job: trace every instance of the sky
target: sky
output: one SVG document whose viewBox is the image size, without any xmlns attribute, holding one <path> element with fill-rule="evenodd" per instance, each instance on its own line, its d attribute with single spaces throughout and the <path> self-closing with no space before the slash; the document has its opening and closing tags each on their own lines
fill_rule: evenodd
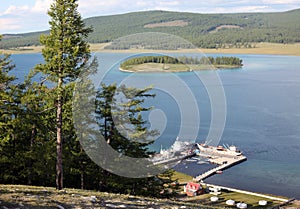
<svg viewBox="0 0 300 209">
<path fill-rule="evenodd" d="M 300 0 L 134 0 L 78 0 L 79 7 L 78 9 L 84 19 L 85 18 L 95 16 L 99 16 L 125 13 L 137 11 L 159 10 L 176 11 L 200 13 L 219 13 L 270 12 L 281 12 L 300 8 Z M 0 0 L 0 34 L 13 33 L 19 33 L 39 31 L 50 29 L 48 23 L 49 19 L 47 12 L 53 0 Z"/>
</svg>

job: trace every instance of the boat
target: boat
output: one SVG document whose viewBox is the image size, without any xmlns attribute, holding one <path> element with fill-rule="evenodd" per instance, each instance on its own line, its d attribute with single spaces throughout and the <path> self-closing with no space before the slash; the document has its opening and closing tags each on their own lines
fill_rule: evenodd
<svg viewBox="0 0 300 209">
<path fill-rule="evenodd" d="M 160 152 L 155 154 L 151 159 L 151 161 L 155 164 L 159 164 L 160 162 L 167 163 L 168 163 L 172 162 L 176 160 L 180 161 L 186 158 L 186 156 L 190 156 L 194 155 L 193 149 L 194 143 L 192 143 L 184 141 L 179 140 L 179 138 L 177 137 L 174 143 L 167 149 L 163 149 L 161 146 Z M 193 161 L 196 162 L 196 160 Z"/>
<path fill-rule="evenodd" d="M 197 155 L 216 155 L 233 156 L 241 156 L 242 154 L 242 152 L 241 151 L 237 149 L 237 147 L 232 145 L 230 146 L 222 146 L 220 145 L 216 147 L 207 145 L 208 144 L 203 144 L 195 143 L 196 146 L 199 151 L 200 152 L 196 152 Z"/>
<path fill-rule="evenodd" d="M 224 172 L 220 170 L 219 170 L 215 172 L 218 174 L 222 174 Z"/>
</svg>

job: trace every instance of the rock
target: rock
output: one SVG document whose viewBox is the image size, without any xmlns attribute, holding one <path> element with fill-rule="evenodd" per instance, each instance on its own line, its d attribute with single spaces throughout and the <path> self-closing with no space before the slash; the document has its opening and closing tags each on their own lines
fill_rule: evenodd
<svg viewBox="0 0 300 209">
<path fill-rule="evenodd" d="M 97 200 L 96 196 L 92 196 L 90 197 L 81 197 L 83 200 L 93 202 L 91 203 L 96 203 L 97 201 Z"/>
<path fill-rule="evenodd" d="M 21 203 L 19 203 L 20 208 L 21 207 L 23 207 L 25 206 Z"/>
<path fill-rule="evenodd" d="M 77 194 L 71 194 L 72 197 L 81 197 L 81 195 Z"/>
<path fill-rule="evenodd" d="M 116 206 L 112 204 L 106 204 L 106 207 L 112 208 L 116 208 Z"/>
<path fill-rule="evenodd" d="M 5 206 L 2 206 L 3 209 L 9 209 Z"/>
<path fill-rule="evenodd" d="M 58 193 L 61 194 L 66 194 L 68 192 L 65 190 L 59 190 Z"/>
<path fill-rule="evenodd" d="M 63 206 L 59 205 L 57 205 L 57 208 L 60 209 L 65 209 Z"/>
<path fill-rule="evenodd" d="M 91 196 L 90 199 L 90 200 L 92 203 L 96 203 L 97 201 L 96 197 L 95 196 Z"/>
<path fill-rule="evenodd" d="M 127 208 L 127 206 L 125 205 L 116 205 L 110 204 L 106 204 L 106 207 L 111 208 Z"/>
</svg>

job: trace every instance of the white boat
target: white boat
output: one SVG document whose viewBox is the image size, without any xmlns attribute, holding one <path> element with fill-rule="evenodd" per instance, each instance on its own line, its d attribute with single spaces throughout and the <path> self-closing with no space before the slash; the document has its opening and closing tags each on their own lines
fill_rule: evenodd
<svg viewBox="0 0 300 209">
<path fill-rule="evenodd" d="M 238 150 L 236 146 L 230 146 L 229 148 L 224 146 L 219 146 L 215 147 L 213 146 L 209 146 L 205 144 L 200 144 L 196 143 L 196 146 L 200 152 L 198 155 L 223 155 L 234 156 L 238 156 L 242 155 L 242 152 L 239 150 Z"/>
</svg>

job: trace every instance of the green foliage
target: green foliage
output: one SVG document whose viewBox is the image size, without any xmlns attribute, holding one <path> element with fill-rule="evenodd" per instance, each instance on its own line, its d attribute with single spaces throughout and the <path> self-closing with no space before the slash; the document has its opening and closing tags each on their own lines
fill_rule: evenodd
<svg viewBox="0 0 300 209">
<path fill-rule="evenodd" d="M 225 56 L 219 57 L 210 57 L 212 56 L 206 57 L 204 56 L 200 58 L 196 57 L 195 58 L 191 57 L 181 56 L 182 57 L 178 57 L 178 60 L 185 64 L 199 65 L 227 65 L 242 66 L 242 59 L 241 59 L 237 57 L 229 57 Z"/>
<path fill-rule="evenodd" d="M 92 30 L 86 26 L 77 10 L 78 7 L 77 0 L 55 0 L 48 13 L 51 18 L 50 23 L 50 35 L 41 35 L 41 44 L 46 45 L 42 51 L 45 63 L 36 66 L 36 71 L 42 73 L 47 76 L 47 79 L 55 83 L 54 94 L 56 98 L 56 102 L 55 106 L 56 112 L 56 126 L 57 156 L 56 170 L 57 172 L 56 182 L 58 190 L 63 188 L 63 169 L 62 165 L 63 151 L 63 147 L 62 145 L 65 137 L 65 131 L 66 125 L 62 126 L 66 119 L 66 115 L 72 111 L 70 110 L 66 111 L 64 107 L 71 98 L 72 92 L 68 88 L 69 81 L 74 81 L 78 76 L 82 68 L 90 57 L 90 51 L 86 39 L 88 35 Z"/>
<path fill-rule="evenodd" d="M 100 130 L 105 139 L 110 146 L 121 154 L 131 157 L 138 158 L 147 158 L 154 153 L 149 151 L 148 146 L 153 143 L 153 139 L 158 133 L 154 129 L 153 131 L 146 129 L 147 121 L 143 120 L 142 113 L 149 111 L 152 107 L 145 107 L 142 105 L 147 98 L 155 97 L 149 92 L 152 88 L 139 89 L 122 86 L 118 88 L 114 85 L 108 85 L 102 84 L 101 88 L 98 92 L 96 98 L 96 115 Z M 163 177 L 157 176 L 139 179 L 120 177 L 99 168 L 101 177 L 99 182 L 100 190 L 105 191 L 137 195 L 156 196 L 161 196 L 161 193 L 165 188 L 170 186 L 172 173 L 168 172 Z M 121 94 L 124 96 L 121 103 L 114 98 Z M 124 132 L 116 126 L 121 125 L 126 131 Z M 119 124 L 116 124 L 116 120 Z"/>
<path fill-rule="evenodd" d="M 1 88 L 0 129 L 0 159 L 1 169 L 0 178 L 2 183 L 19 183 L 28 184 L 53 185 L 54 180 L 50 170 L 53 168 L 53 157 L 52 153 L 53 144 L 50 138 L 51 134 L 48 128 L 53 125 L 47 118 L 51 117 L 51 108 L 48 110 L 48 100 L 54 101 L 48 96 L 49 93 L 44 86 L 30 81 L 32 73 L 24 83 L 14 84 L 14 78 L 6 74 L 15 66 L 10 64 L 9 56 L 1 57 L 1 85 L 5 88 Z"/>
<path fill-rule="evenodd" d="M 147 63 L 159 63 L 172 64 L 176 64 L 180 63 L 178 59 L 168 56 L 141 56 L 143 57 L 138 57 L 129 59 L 121 63 L 120 67 L 124 69 L 127 69 L 127 66 L 131 65 L 135 65 Z"/>
<path fill-rule="evenodd" d="M 57 0 L 52 5 L 48 13 L 51 18 L 50 23 L 50 35 L 42 35 L 40 41 L 45 47 L 42 52 L 43 56 L 45 60 L 45 64 L 38 65 L 37 70 L 49 76 L 52 81 L 57 81 L 57 76 L 68 81 L 74 80 L 78 75 L 83 64 L 89 59 L 90 55 L 89 46 L 85 40 L 92 29 L 85 27 L 85 23 L 81 20 L 81 16 L 77 11 L 78 6 L 75 0 L 70 1 L 68 0 Z"/>
<path fill-rule="evenodd" d="M 14 120 L 15 122 L 14 114 L 16 111 L 16 104 L 14 100 L 14 89 L 15 87 L 12 82 L 16 79 L 12 76 L 7 75 L 14 67 L 11 63 L 10 56 L 5 54 L 1 54 L 0 57 L 0 163 L 4 166 L 1 166 L 1 170 L 5 169 L 8 166 L 10 166 L 10 162 L 11 158 L 10 159 L 11 152 L 15 147 L 10 145 L 12 144 L 14 133 Z M 1 171 L 0 176 L 3 180 L 9 179 L 13 180 L 13 173 L 11 171 L 5 174 Z"/>
<path fill-rule="evenodd" d="M 90 53 L 86 38 L 91 29 L 86 27 L 77 10 L 76 0 L 56 0 L 49 11 L 51 28 L 50 34 L 41 37 L 41 43 L 45 45 L 43 52 L 45 63 L 37 65 L 24 82 L 19 84 L 14 84 L 15 78 L 7 74 L 15 67 L 11 63 L 9 55 L 0 55 L 0 114 L 0 164 L 1 168 L 0 179 L 1 183 L 25 184 L 34 185 L 54 186 L 56 181 L 57 189 L 63 189 L 63 179 L 62 162 L 64 162 L 64 182 L 67 187 L 88 188 L 111 192 L 157 196 L 166 188 L 171 181 L 170 173 L 165 174 L 164 179 L 158 176 L 141 179 L 131 179 L 117 176 L 104 170 L 93 163 L 83 150 L 75 133 L 72 116 L 72 103 L 74 86 L 73 82 L 78 76 L 84 67 L 88 67 L 88 61 L 90 57 Z M 147 130 L 147 122 L 142 117 L 142 112 L 150 111 L 151 107 L 143 107 L 144 100 L 155 96 L 149 92 L 152 88 L 139 89 L 122 86 L 117 89 L 115 85 L 107 86 L 103 85 L 97 94 L 96 108 L 100 132 L 104 135 L 108 143 L 116 150 L 122 154 L 133 157 L 147 157 L 154 152 L 148 151 L 148 145 L 153 142 L 153 137 L 157 135 L 156 131 Z M 116 116 L 125 120 L 123 124 L 131 131 L 127 136 L 119 132 L 113 119 Z M 119 108 L 112 108 L 116 101 L 112 97 L 116 94 L 123 94 L 127 100 L 116 105 Z M 33 82 L 33 77 L 38 73 L 43 73 L 44 79 L 38 82 Z M 98 68 L 95 60 L 91 62 L 92 68 Z M 51 85 L 45 84 L 50 81 Z"/>
<path fill-rule="evenodd" d="M 30 81 L 37 73 L 33 70 L 23 84 L 12 85 L 13 79 L 8 76 L 2 80 L 11 80 L 9 87 L 1 92 L 1 96 L 5 94 L 9 94 L 10 101 L 2 104 L 1 113 L 0 158 L 0 165 L 3 170 L 0 174 L 0 182 L 8 184 L 21 184 L 51 186 L 55 186 L 55 173 L 56 156 L 54 151 L 56 147 L 56 124 L 52 122 L 56 120 L 56 109 L 54 105 L 57 97 L 57 93 L 54 88 L 45 85 L 45 80 L 38 82 Z M 65 186 L 75 188 L 94 189 L 109 192 L 161 197 L 172 195 L 176 188 L 172 186 L 172 172 L 168 171 L 164 174 L 152 177 L 140 179 L 131 179 L 115 175 L 104 170 L 91 161 L 82 148 L 75 134 L 72 117 L 72 98 L 74 83 L 64 84 L 63 99 L 63 137 L 64 143 L 63 150 Z M 104 135 L 108 143 L 116 150 L 122 154 L 133 157 L 147 157 L 154 153 L 148 150 L 148 145 L 152 143 L 154 137 L 159 133 L 147 130 L 147 122 L 142 117 L 142 113 L 152 109 L 143 105 L 145 99 L 155 97 L 151 92 L 151 88 L 139 89 L 122 86 L 118 88 L 114 85 L 102 85 L 102 88 L 97 91 L 96 114 L 100 132 Z M 126 122 L 130 123 L 128 135 L 119 132 L 113 119 L 116 116 L 129 119 L 122 123 L 127 126 Z M 113 97 L 118 94 L 123 94 L 128 100 L 118 103 Z M 94 60 L 87 68 L 89 69 L 98 67 Z M 4 69 L 13 68 L 7 59 Z M 87 85 L 86 88 L 92 91 L 91 86 Z M 115 108 L 116 104 L 120 108 Z"/>
<path fill-rule="evenodd" d="M 224 56 L 220 57 L 203 57 L 199 58 L 197 57 L 193 57 L 181 56 L 177 58 L 166 56 L 141 56 L 143 57 L 138 57 L 129 59 L 121 63 L 120 67 L 123 69 L 130 69 L 133 65 L 137 65 L 147 63 L 155 63 L 174 64 L 178 64 L 199 65 L 219 65 L 226 66 L 224 65 L 231 66 L 243 66 L 242 61 L 240 58 L 236 57 L 228 57 Z"/>
<path fill-rule="evenodd" d="M 129 13 L 127 14 L 97 17 L 88 18 L 84 21 L 88 25 L 93 26 L 94 32 L 89 35 L 88 40 L 91 43 L 101 43 L 110 42 L 116 39 L 127 35 L 145 32 L 159 32 L 177 35 L 193 43 L 198 47 L 208 48 L 229 47 L 254 47 L 249 43 L 258 42 L 291 43 L 300 42 L 300 28 L 298 21 L 300 18 L 300 9 L 296 10 L 278 13 L 265 13 L 211 14 L 201 14 L 177 12 L 155 11 Z M 20 46 L 39 45 L 38 36 L 42 33 L 49 33 L 48 30 L 43 32 L 9 35 L 5 35 L 0 48 L 11 48 Z M 145 28 L 144 26 L 148 24 L 166 22 L 175 20 L 181 20 L 187 22 L 188 26 Z M 159 44 L 161 49 L 171 47 L 170 49 L 174 49 L 173 43 L 168 43 L 168 45 Z M 121 49 L 127 49 L 127 45 L 122 46 L 112 46 L 112 48 Z M 217 29 L 220 26 L 234 26 L 232 27 L 225 27 Z"/>
</svg>

